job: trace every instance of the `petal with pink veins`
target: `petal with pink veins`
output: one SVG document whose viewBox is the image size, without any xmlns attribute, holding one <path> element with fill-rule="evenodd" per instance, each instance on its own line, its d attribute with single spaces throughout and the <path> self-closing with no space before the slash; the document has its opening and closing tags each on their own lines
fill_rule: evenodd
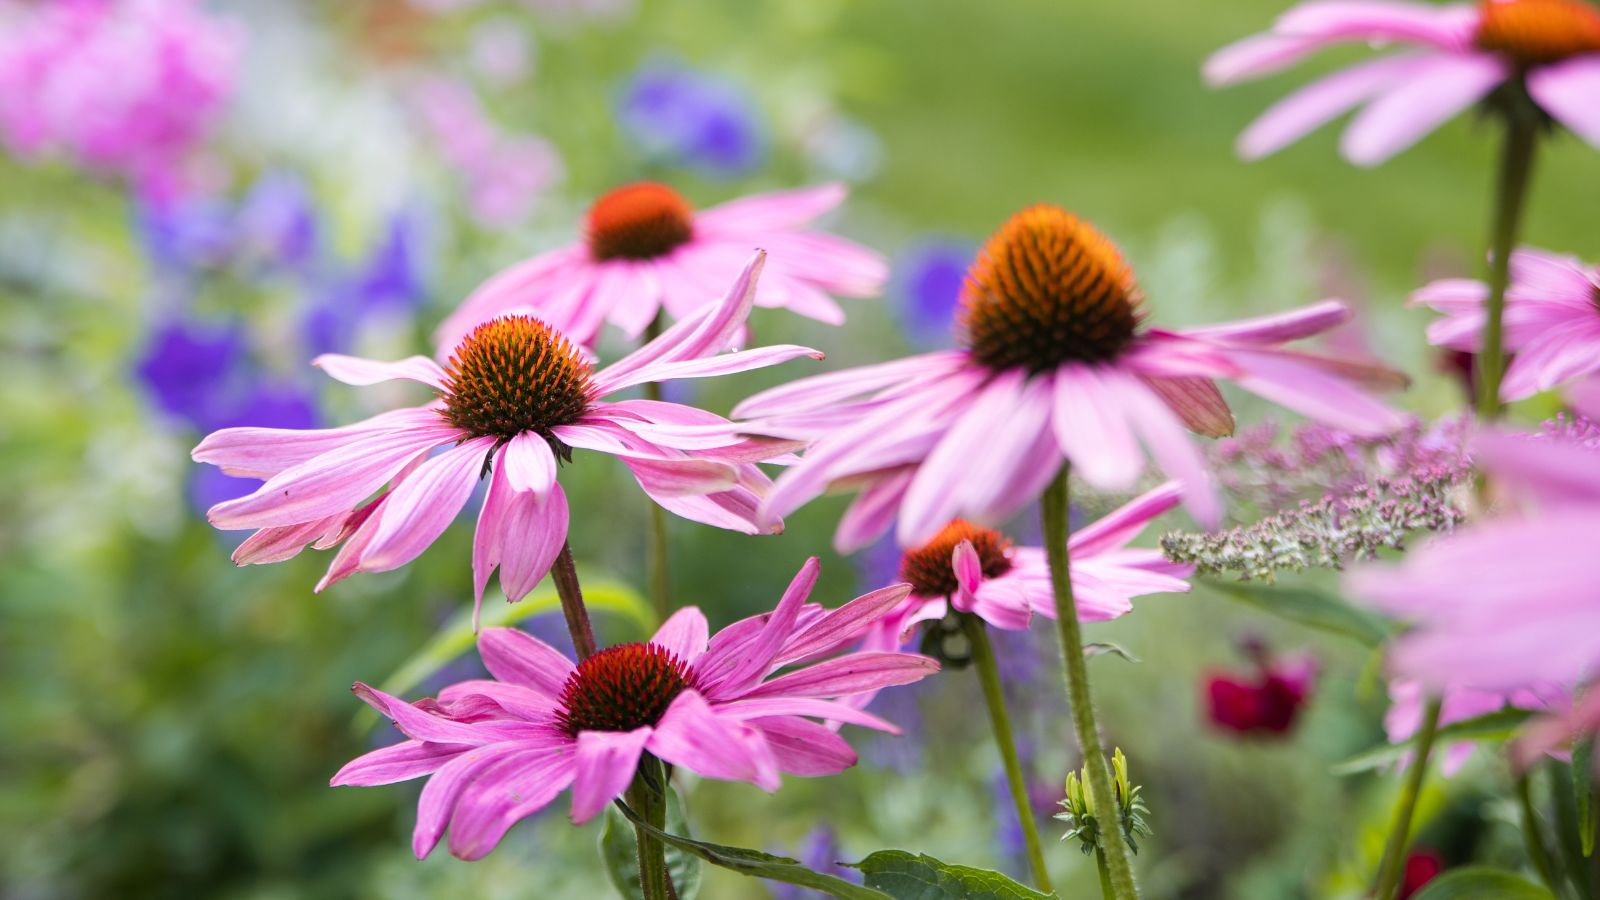
<svg viewBox="0 0 1600 900">
<path fill-rule="evenodd" d="M 770 792 L 776 790 L 780 783 L 777 765 L 772 752 L 758 731 L 736 720 L 720 717 L 697 691 L 686 690 L 675 698 L 647 741 L 646 749 L 667 762 L 685 767 L 705 777 L 749 782 Z"/>
<path fill-rule="evenodd" d="M 627 732 L 580 731 L 577 737 L 574 771 L 571 817 L 574 824 L 583 824 L 592 818 L 614 799 L 622 795 L 634 778 L 639 760 L 653 729 L 647 726 Z"/>
</svg>

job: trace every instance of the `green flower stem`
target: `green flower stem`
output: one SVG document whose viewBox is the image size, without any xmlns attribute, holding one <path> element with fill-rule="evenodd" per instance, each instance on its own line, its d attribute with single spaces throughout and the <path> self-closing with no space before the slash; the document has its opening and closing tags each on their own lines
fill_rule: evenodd
<svg viewBox="0 0 1600 900">
<path fill-rule="evenodd" d="M 988 710 L 996 744 L 1002 758 L 1009 788 L 1024 835 L 1027 853 L 1037 888 L 1046 893 L 1053 892 L 1032 806 L 1017 750 L 993 649 L 984 622 L 975 615 L 961 614 L 960 619 L 970 645 L 973 663 L 978 675 Z"/>
<path fill-rule="evenodd" d="M 1553 896 L 1560 897 L 1564 895 L 1563 883 L 1556 866 L 1546 847 L 1532 800 L 1530 778 L 1528 772 L 1515 777 L 1515 784 L 1520 813 L 1525 849 L 1536 871 Z"/>
<path fill-rule="evenodd" d="M 666 620 L 670 612 L 667 526 L 666 511 L 652 500 L 649 504 L 650 516 L 650 535 L 647 553 L 648 591 L 658 623 Z M 647 327 L 644 337 L 645 344 L 655 339 L 664 331 L 663 315 L 659 312 Z M 662 400 L 662 388 L 659 382 L 650 381 L 644 385 L 646 399 L 656 401 Z"/>
<path fill-rule="evenodd" d="M 1373 895 L 1374 900 L 1389 900 L 1395 895 L 1404 871 L 1414 813 L 1426 775 L 1426 770 L 1439 723 L 1442 702 L 1437 698 L 1432 698 L 1426 707 L 1416 741 L 1414 754 L 1399 798 L 1394 821 L 1388 836 L 1380 865 L 1378 882 Z"/>
<path fill-rule="evenodd" d="M 1534 159 L 1540 112 L 1520 88 L 1507 103 L 1504 115 L 1506 132 L 1497 179 L 1492 225 L 1489 288 L 1477 375 L 1479 416 L 1486 421 L 1496 419 L 1501 411 L 1500 388 L 1504 374 L 1503 323 L 1506 292 L 1509 284 L 1509 260 L 1516 241 Z"/>
<path fill-rule="evenodd" d="M 1069 466 L 1064 464 L 1042 499 L 1043 528 L 1057 615 L 1057 623 L 1065 674 L 1065 681 L 1078 743 L 1084 756 L 1089 796 L 1100 820 L 1100 848 L 1104 851 L 1109 889 L 1108 898 L 1127 900 L 1139 897 L 1121 821 L 1121 809 L 1114 795 L 1110 770 L 1101 746 L 1089 685 L 1080 626 L 1071 584 L 1068 539 Z"/>
<path fill-rule="evenodd" d="M 584 603 L 569 542 L 565 542 L 551 569 L 551 574 L 577 655 L 580 661 L 594 655 L 597 649 L 591 621 Z"/>
<path fill-rule="evenodd" d="M 629 804 L 645 822 L 659 830 L 664 830 L 666 814 L 665 776 L 659 760 L 649 753 L 641 755 L 638 772 L 628 792 Z M 675 896 L 666 867 L 664 847 L 660 841 L 641 826 L 635 825 L 641 890 L 644 900 L 672 900 Z"/>
<path fill-rule="evenodd" d="M 1104 851 L 1097 848 L 1094 853 L 1096 861 L 1102 897 L 1114 897 L 1114 889 L 1111 883 L 1109 871 Z"/>
</svg>

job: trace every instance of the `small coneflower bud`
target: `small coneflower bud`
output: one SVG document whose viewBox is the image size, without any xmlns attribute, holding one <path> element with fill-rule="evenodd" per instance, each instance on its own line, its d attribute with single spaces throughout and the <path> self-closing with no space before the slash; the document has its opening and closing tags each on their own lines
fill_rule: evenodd
<svg viewBox="0 0 1600 900">
<path fill-rule="evenodd" d="M 969 271 L 962 299 L 961 325 L 974 358 L 992 369 L 1023 368 L 1033 372 L 1046 371 L 1068 361 L 1101 362 L 1116 358 L 1133 340 L 1139 319 L 1140 295 L 1132 271 L 1111 241 L 1085 221 L 1054 205 L 1040 204 L 1015 213 L 988 241 Z"/>
<path fill-rule="evenodd" d="M 558 717 L 568 733 L 574 735 L 581 731 L 625 732 L 657 723 L 677 696 L 694 685 L 695 671 L 668 650 L 656 644 L 630 643 L 604 649 L 579 663 L 562 688 Z"/>
<path fill-rule="evenodd" d="M 693 239 L 693 208 L 683 197 L 671 188 L 656 182 L 639 182 L 614 189 L 597 199 L 589 209 L 586 220 L 586 236 L 590 256 L 597 261 L 618 259 L 641 260 L 662 256 Z"/>
<path fill-rule="evenodd" d="M 1481 20 L 1475 38 L 1476 45 L 1482 49 L 1500 54 L 1520 65 L 1548 64 L 1583 54 L 1600 52 L 1600 10 L 1585 0 L 1484 0 L 1480 5 Z"/>
<path fill-rule="evenodd" d="M 930 597 L 947 597 L 956 593 L 958 586 L 952 562 L 954 550 L 963 541 L 970 541 L 978 554 L 984 578 L 994 578 L 1009 572 L 1013 566 L 1010 556 L 1011 541 L 996 530 L 976 525 L 957 518 L 948 524 L 926 544 L 906 552 L 901 560 L 900 579 L 912 585 L 913 594 Z"/>
<path fill-rule="evenodd" d="M 512 315 L 482 323 L 461 341 L 444 368 L 444 416 L 451 424 L 477 435 L 510 438 L 525 431 L 548 435 L 551 428 L 579 420 L 590 403 L 592 366 L 577 347 L 549 325 L 530 316 Z"/>
</svg>

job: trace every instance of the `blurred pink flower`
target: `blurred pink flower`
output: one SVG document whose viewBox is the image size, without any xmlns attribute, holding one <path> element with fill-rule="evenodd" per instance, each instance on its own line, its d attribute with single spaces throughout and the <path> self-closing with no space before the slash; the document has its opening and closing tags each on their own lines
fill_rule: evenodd
<svg viewBox="0 0 1600 900">
<path fill-rule="evenodd" d="M 1475 4 L 1436 5 L 1385 0 L 1311 0 L 1284 12 L 1267 33 L 1249 37 L 1217 52 L 1207 62 L 1203 73 L 1212 85 L 1226 85 L 1274 73 L 1327 46 L 1345 43 L 1398 44 L 1407 50 L 1339 70 L 1298 91 L 1269 109 L 1239 137 L 1239 154 L 1249 160 L 1273 153 L 1349 110 L 1366 105 L 1342 137 L 1344 157 L 1359 165 L 1376 165 L 1408 147 L 1452 117 L 1509 83 L 1521 85 L 1544 112 L 1590 143 L 1600 147 L 1600 11 L 1584 0 L 1483 0 Z"/>
<path fill-rule="evenodd" d="M 1350 318 L 1344 304 L 1328 301 L 1274 316 L 1182 331 L 1142 328 L 1141 293 L 1116 248 L 1093 227 L 1056 206 L 1040 205 L 1015 214 L 990 240 L 966 277 L 962 321 L 966 347 L 807 378 L 751 397 L 734 410 L 743 431 L 811 442 L 811 449 L 779 478 L 762 512 L 780 518 L 835 485 L 862 491 L 840 524 L 834 542 L 842 552 L 861 547 L 899 518 L 898 539 L 902 546 L 920 545 L 957 515 L 981 522 L 1001 521 L 1035 498 L 1067 460 L 1088 483 L 1106 490 L 1129 490 L 1145 467 L 1141 443 L 1163 470 L 1181 484 L 1188 509 L 1207 526 L 1217 525 L 1222 513 L 1211 473 L 1185 430 L 1216 437 L 1232 433 L 1234 419 L 1214 380 L 1223 378 L 1279 404 L 1360 435 L 1395 431 L 1407 420 L 1371 396 L 1368 387 L 1404 384 L 1397 374 L 1376 364 L 1279 348 L 1281 344 L 1325 332 Z"/>
<path fill-rule="evenodd" d="M 472 562 L 477 603 L 495 567 L 509 600 L 524 597 L 546 573 L 566 539 L 569 506 L 557 477 L 558 463 L 576 448 L 607 454 L 626 464 L 645 493 L 665 509 L 696 522 L 751 533 L 780 530 L 781 523 L 757 524 L 757 504 L 770 483 L 753 462 L 782 454 L 793 445 L 696 434 L 699 429 L 728 424 L 718 416 L 683 405 L 645 400 L 602 402 L 603 397 L 635 385 L 684 377 L 704 377 L 744 371 L 818 353 L 802 346 L 779 345 L 719 355 L 745 327 L 763 257 L 758 252 L 720 303 L 704 307 L 628 357 L 596 373 L 586 354 L 557 332 L 534 318 L 514 314 L 482 324 L 463 340 L 444 367 L 421 355 L 392 363 L 327 354 L 315 360 L 330 376 L 357 386 L 404 378 L 436 388 L 439 399 L 425 406 L 394 410 L 343 428 L 316 430 L 229 428 L 209 435 L 192 454 L 232 475 L 267 479 L 254 494 L 216 505 L 208 513 L 212 525 L 225 529 L 260 529 L 233 554 L 238 564 L 285 561 L 309 544 L 321 549 L 344 543 L 317 590 L 357 572 L 391 571 L 413 560 L 447 528 L 484 476 L 490 481 L 478 523 Z"/>
<path fill-rule="evenodd" d="M 1572 257 L 1561 256 L 1530 248 L 1517 249 L 1510 257 L 1511 280 L 1506 293 L 1503 346 L 1513 356 L 1501 386 L 1501 398 L 1509 403 L 1600 372 L 1600 271 Z M 1411 300 L 1441 313 L 1445 317 L 1430 324 L 1427 333 L 1430 343 L 1455 350 L 1477 353 L 1485 320 L 1484 306 L 1489 292 L 1486 283 L 1469 279 L 1442 279 L 1422 287 Z"/>
<path fill-rule="evenodd" d="M 0 3 L 0 137 L 12 153 L 27 160 L 61 153 L 93 171 L 125 178 L 153 195 L 169 193 L 183 182 L 181 168 L 212 127 L 233 92 L 243 34 L 233 23 L 211 17 L 193 0 L 58 0 L 35 4 Z"/>
<path fill-rule="evenodd" d="M 1474 458 L 1488 475 L 1502 507 L 1526 506 L 1530 514 L 1520 515 L 1513 509 L 1412 550 L 1400 563 L 1366 565 L 1351 572 L 1345 582 L 1352 595 L 1416 626 L 1395 641 L 1389 667 L 1397 678 L 1419 681 L 1428 692 L 1463 690 L 1506 692 L 1552 684 L 1571 687 L 1600 675 L 1600 556 L 1591 547 L 1600 527 L 1600 458 L 1593 449 L 1547 436 L 1539 439 L 1499 433 L 1480 436 L 1473 445 Z"/>
<path fill-rule="evenodd" d="M 1316 660 L 1306 654 L 1285 663 L 1272 661 L 1264 655 L 1257 660 L 1257 671 L 1243 676 L 1226 672 L 1211 672 L 1204 681 L 1206 710 L 1210 722 L 1219 729 L 1245 735 L 1281 737 L 1291 732 L 1308 700 L 1317 672 Z"/>
<path fill-rule="evenodd" d="M 1439 723 L 1440 727 L 1512 707 L 1529 710 L 1546 710 L 1559 714 L 1571 707 L 1571 691 L 1552 685 L 1544 685 L 1540 689 L 1524 688 L 1508 691 L 1486 691 L 1463 688 L 1450 689 L 1443 693 Z M 1393 745 L 1409 741 L 1421 725 L 1426 697 L 1423 686 L 1416 681 L 1396 680 L 1389 684 L 1391 705 L 1384 718 L 1384 726 L 1389 740 Z M 1452 775 L 1464 765 L 1476 745 L 1470 741 L 1455 741 L 1443 746 L 1441 769 L 1445 775 Z M 1411 754 L 1407 754 L 1401 765 L 1409 764 Z"/>
<path fill-rule="evenodd" d="M 846 191 L 839 185 L 751 196 L 698 212 L 668 186 L 645 181 L 620 187 L 594 201 L 587 215 L 584 239 L 517 264 L 484 283 L 442 324 L 435 338 L 447 348 L 478 323 L 512 308 L 527 308 L 561 327 L 572 339 L 591 344 L 606 320 L 618 326 L 630 339 L 638 336 L 662 312 L 679 320 L 704 306 L 754 248 L 762 248 L 772 254 L 767 276 L 756 302 L 761 307 L 781 307 L 830 324 L 842 324 L 845 315 L 829 294 L 851 297 L 876 296 L 887 278 L 887 264 L 878 254 L 838 237 L 805 226 L 843 201 Z"/>
<path fill-rule="evenodd" d="M 421 119 L 447 160 L 460 171 L 470 214 L 481 225 L 493 227 L 516 224 L 527 218 L 540 197 L 564 176 L 561 161 L 555 149 L 540 137 L 505 134 L 489 119 L 470 86 L 455 80 L 436 78 L 419 85 L 413 98 Z"/>
<path fill-rule="evenodd" d="M 412 848 L 420 859 L 431 851 L 449 825 L 449 852 L 469 861 L 490 853 L 513 824 L 545 807 L 570 784 L 573 822 L 586 822 L 626 791 L 644 753 L 710 778 L 743 781 L 774 792 L 781 772 L 800 776 L 834 775 L 857 762 L 853 749 L 819 719 L 895 732 L 894 726 L 839 699 L 919 680 L 939 670 L 937 661 L 900 652 L 852 652 L 829 657 L 861 635 L 905 596 L 905 584 L 873 592 L 831 611 L 805 602 L 818 577 L 818 560 L 806 562 L 773 612 L 735 622 L 708 640 L 708 620 L 693 606 L 677 611 L 648 642 L 612 646 L 577 664 L 522 630 L 491 628 L 479 635 L 479 652 L 494 680 L 466 681 L 446 687 L 436 699 L 411 704 L 357 682 L 354 691 L 406 734 L 408 740 L 358 757 L 333 777 L 333 785 L 380 785 L 431 775 L 421 795 Z"/>
<path fill-rule="evenodd" d="M 911 593 L 903 605 L 880 623 L 882 646 L 899 647 L 920 622 L 942 619 L 953 605 L 956 610 L 975 614 L 993 627 L 1006 630 L 1027 630 L 1035 611 L 1052 619 L 1056 614 L 1045 547 L 1013 547 L 1010 540 L 998 531 L 955 519 L 924 545 L 904 553 L 899 576 L 911 585 Z M 1159 550 L 1126 547 L 1146 524 L 1179 504 L 1180 493 L 1176 485 L 1168 482 L 1070 535 L 1072 583 L 1080 620 L 1088 622 L 1112 620 L 1132 610 L 1132 597 L 1152 593 L 1183 593 L 1191 589 L 1186 579 L 1192 567 L 1168 562 Z"/>
</svg>

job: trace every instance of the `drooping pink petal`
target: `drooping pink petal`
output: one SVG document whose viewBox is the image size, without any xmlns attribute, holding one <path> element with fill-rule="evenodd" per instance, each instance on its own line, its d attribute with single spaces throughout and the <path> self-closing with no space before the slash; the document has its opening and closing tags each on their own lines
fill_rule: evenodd
<svg viewBox="0 0 1600 900">
<path fill-rule="evenodd" d="M 367 753 L 344 765 L 330 780 L 330 786 L 372 786 L 389 784 L 407 780 L 433 773 L 461 753 L 472 749 L 469 745 L 436 743 L 414 740 L 405 741 Z"/>
<path fill-rule="evenodd" d="M 1425 66 L 1409 73 L 1404 82 L 1372 102 L 1356 119 L 1342 137 L 1341 150 L 1351 162 L 1365 166 L 1376 165 L 1407 148 L 1444 122 L 1480 100 L 1509 77 L 1506 63 L 1497 57 L 1483 54 L 1441 56 L 1428 60 Z"/>
<path fill-rule="evenodd" d="M 507 482 L 505 468 L 502 464 L 492 470 L 475 530 L 472 559 L 474 590 L 474 606 L 472 624 L 474 632 L 478 630 L 484 593 L 492 573 L 500 565 L 504 550 L 505 523 L 509 506 L 515 493 Z"/>
<path fill-rule="evenodd" d="M 521 432 L 506 443 L 499 457 L 500 464 L 505 467 L 509 485 L 516 491 L 529 491 L 539 494 L 545 493 L 555 481 L 557 473 L 556 459 L 547 441 L 536 432 Z"/>
<path fill-rule="evenodd" d="M 1273 34 L 1261 34 L 1244 38 L 1217 51 L 1205 61 L 1202 71 L 1206 83 L 1213 87 L 1220 87 L 1260 77 L 1284 69 L 1326 45 L 1325 41 L 1313 38 L 1289 37 Z"/>
<path fill-rule="evenodd" d="M 665 648 L 687 665 L 694 665 L 705 652 L 709 637 L 709 625 L 703 613 L 697 607 L 683 607 L 666 620 L 650 639 L 650 643 Z"/>
<path fill-rule="evenodd" d="M 1128 420 L 1157 464 L 1182 487 L 1185 506 L 1202 526 L 1209 528 L 1217 526 L 1221 518 L 1220 500 L 1208 468 L 1180 420 L 1144 384 L 1127 378 L 1116 387 L 1123 400 Z"/>
<path fill-rule="evenodd" d="M 1240 344 L 1270 346 L 1315 336 L 1347 323 L 1353 319 L 1354 314 L 1348 305 L 1338 300 L 1325 300 L 1285 312 L 1231 321 L 1215 325 L 1187 328 L 1180 333 L 1186 337 Z"/>
<path fill-rule="evenodd" d="M 1182 492 L 1179 484 L 1169 481 L 1141 495 L 1095 521 L 1073 532 L 1069 539 L 1068 545 L 1074 558 L 1097 555 L 1123 547 L 1156 517 L 1174 508 L 1181 502 Z"/>
<path fill-rule="evenodd" d="M 1235 350 L 1231 355 L 1246 373 L 1235 381 L 1242 388 L 1290 409 L 1330 425 L 1361 435 L 1376 436 L 1390 433 L 1404 426 L 1406 419 L 1403 415 L 1342 378 L 1324 371 L 1317 358 L 1301 359 L 1292 351 L 1262 350 Z"/>
<path fill-rule="evenodd" d="M 546 806 L 573 781 L 575 768 L 571 754 L 539 750 L 510 753 L 480 773 L 461 791 L 450 820 L 449 846 L 452 855 L 464 860 L 480 859 L 494 849 L 512 825 Z"/>
<path fill-rule="evenodd" d="M 429 742 L 479 746 L 488 742 L 488 732 L 466 724 L 459 723 L 430 714 L 399 698 L 357 681 L 351 689 L 357 696 L 391 721 L 410 738 Z"/>
<path fill-rule="evenodd" d="M 436 408 L 424 407 L 393 410 L 342 428 L 306 430 L 246 427 L 223 429 L 208 435 L 190 454 L 196 462 L 213 464 L 229 475 L 267 479 L 328 452 L 340 448 L 369 433 L 399 431 L 440 425 L 442 421 Z"/>
<path fill-rule="evenodd" d="M 713 234 L 740 234 L 752 231 L 785 230 L 806 224 L 837 207 L 847 196 L 847 188 L 841 183 L 830 183 L 812 187 L 757 195 L 726 202 L 700 212 L 696 218 L 696 227 L 709 230 Z"/>
<path fill-rule="evenodd" d="M 1583 507 L 1600 504 L 1600 455 L 1593 449 L 1552 439 L 1534 440 L 1523 434 L 1489 431 L 1475 436 L 1471 444 L 1474 461 L 1498 485 L 1534 499 L 1544 508 L 1568 506 Z"/>
<path fill-rule="evenodd" d="M 478 646 L 484 665 L 497 680 L 529 687 L 554 699 L 559 698 L 566 682 L 574 671 L 575 665 L 558 651 L 524 631 L 512 628 L 488 628 L 478 635 Z"/>
<path fill-rule="evenodd" d="M 301 524 L 260 529 L 240 544 L 230 558 L 239 566 L 278 562 L 293 558 L 307 546 L 318 540 L 331 529 L 340 527 L 346 515 L 337 515 Z"/>
<path fill-rule="evenodd" d="M 459 703 L 469 698 L 488 700 L 512 717 L 526 721 L 551 722 L 559 705 L 559 699 L 547 693 L 524 685 L 484 679 L 475 679 L 452 684 L 442 689 L 437 696 L 440 703 Z M 550 738 L 543 743 L 551 746 L 569 741 L 566 737 L 553 729 Z"/>
<path fill-rule="evenodd" d="M 626 732 L 580 731 L 577 737 L 571 812 L 572 821 L 576 824 L 585 823 L 626 790 L 635 775 L 639 759 L 653 730 L 648 726 Z"/>
<path fill-rule="evenodd" d="M 902 583 L 879 589 L 858 597 L 827 613 L 805 627 L 798 630 L 786 641 L 773 661 L 774 665 L 781 666 L 837 649 L 854 640 L 875 622 L 879 620 L 909 595 L 912 586 Z"/>
<path fill-rule="evenodd" d="M 333 378 L 350 385 L 365 386 L 398 379 L 416 381 L 438 389 L 444 389 L 444 372 L 436 362 L 424 356 L 413 356 L 398 361 L 386 362 L 339 354 L 323 354 L 312 360 L 312 365 L 320 368 Z"/>
<path fill-rule="evenodd" d="M 978 461 L 997 453 L 1009 462 L 1017 447 L 1003 448 L 993 440 L 996 432 L 1006 430 L 1020 410 L 1026 374 L 1014 370 L 996 374 L 981 391 L 973 403 L 945 432 L 917 470 L 900 509 L 897 536 L 903 546 L 920 546 L 963 509 L 963 486 L 969 484 L 969 469 Z M 1044 423 L 1039 403 L 1028 406 L 1040 428 Z"/>
<path fill-rule="evenodd" d="M 509 602 L 517 602 L 533 590 L 548 572 L 566 542 L 570 516 L 568 503 L 563 489 L 557 481 L 543 496 L 528 492 L 515 494 L 509 502 L 507 513 L 502 523 L 503 530 L 500 584 Z"/>
<path fill-rule="evenodd" d="M 1105 490 L 1121 490 L 1130 487 L 1144 469 L 1144 462 L 1116 385 L 1122 374 L 1109 371 L 1102 373 L 1093 366 L 1068 363 L 1055 372 L 1055 403 L 1051 425 L 1065 456 L 1089 483 Z"/>
<path fill-rule="evenodd" d="M 1292 93 L 1269 108 L 1243 131 L 1234 145 L 1241 159 L 1256 160 L 1274 153 L 1414 74 L 1430 57 L 1407 54 L 1368 61 L 1338 71 Z"/>
<path fill-rule="evenodd" d="M 734 719 L 720 717 L 696 690 L 687 690 L 676 697 L 649 737 L 646 748 L 665 761 L 685 767 L 705 777 L 748 782 L 768 791 L 775 791 L 780 783 L 777 764 L 771 749 L 758 731 Z"/>
<path fill-rule="evenodd" d="M 833 538 L 834 549 L 841 554 L 850 554 L 870 544 L 883 534 L 893 522 L 916 470 L 910 465 L 874 481 L 861 491 L 842 515 Z"/>
<path fill-rule="evenodd" d="M 700 669 L 705 690 L 710 698 L 718 700 L 744 694 L 770 671 L 779 651 L 792 634 L 801 607 L 808 597 L 820 574 L 820 559 L 811 556 L 803 565 L 789 585 L 776 608 L 766 619 L 759 632 L 749 643 L 741 647 L 737 658 L 720 655 L 713 650 L 708 652 Z"/>
<path fill-rule="evenodd" d="M 1525 341 L 1517 348 L 1516 355 L 1507 369 L 1501 388 L 1502 398 L 1508 401 L 1524 399 L 1540 391 L 1552 389 L 1565 383 L 1600 371 L 1600 356 L 1596 352 L 1600 345 L 1600 315 L 1593 315 L 1565 329 L 1546 331 Z"/>
<path fill-rule="evenodd" d="M 750 720 L 749 724 L 762 732 L 780 770 L 785 773 L 805 777 L 816 777 L 836 774 L 853 766 L 857 761 L 857 755 L 845 741 L 827 727 L 795 717 L 775 717 Z"/>
<path fill-rule="evenodd" d="M 949 374 L 965 362 L 965 354 L 959 351 L 940 351 L 885 363 L 881 363 L 799 379 L 752 396 L 736 406 L 733 411 L 734 418 L 755 418 L 792 413 L 826 407 L 851 398 L 861 396 L 915 379 L 926 378 L 930 379 Z"/>
<path fill-rule="evenodd" d="M 468 785 L 477 777 L 504 758 L 504 752 L 496 748 L 477 748 L 471 751 L 462 753 L 436 771 L 424 786 L 419 800 L 417 819 L 414 827 L 412 846 L 416 859 L 425 858 L 438 843 L 458 800 Z"/>
<path fill-rule="evenodd" d="M 759 348 L 723 354 L 718 356 L 659 363 L 643 366 L 628 375 L 608 382 L 606 386 L 607 393 L 648 382 L 662 382 L 676 379 L 718 376 L 743 372 L 775 365 L 803 356 L 818 360 L 825 358 L 825 354 L 812 348 L 795 345 L 771 345 Z"/>
<path fill-rule="evenodd" d="M 1534 68 L 1525 76 L 1528 92 L 1543 110 L 1592 146 L 1600 148 L 1600 105 L 1595 104 L 1595 98 L 1600 95 L 1600 56 L 1592 54 L 1549 65 Z"/>
<path fill-rule="evenodd" d="M 1283 14 L 1274 25 L 1274 31 L 1279 34 L 1315 37 L 1325 41 L 1343 41 L 1421 43 L 1446 51 L 1459 51 L 1467 48 L 1474 35 L 1478 16 L 1473 4 L 1436 5 L 1398 0 L 1314 0 L 1294 7 Z"/>
<path fill-rule="evenodd" d="M 952 568 L 961 591 L 969 594 L 977 589 L 983 581 L 982 564 L 972 541 L 963 539 L 952 552 Z"/>
<path fill-rule="evenodd" d="M 1210 379 L 1194 377 L 1175 378 L 1144 375 L 1139 378 L 1177 414 L 1191 431 L 1206 437 L 1218 438 L 1233 435 L 1236 419 L 1216 383 Z"/>
<path fill-rule="evenodd" d="M 878 690 L 885 687 L 911 683 L 938 671 L 939 663 L 929 658 L 914 654 L 878 652 L 857 652 L 813 665 L 768 681 L 745 692 L 743 696 L 751 698 L 770 697 L 800 697 L 829 698 Z"/>
<path fill-rule="evenodd" d="M 495 438 L 485 437 L 470 440 L 429 460 L 396 486 L 380 511 L 377 532 L 360 559 L 360 569 L 370 572 L 388 571 L 410 562 L 443 533 L 469 498 L 482 470 L 485 457 L 495 443 Z"/>
<path fill-rule="evenodd" d="M 1054 391 L 1052 378 L 1041 375 L 1025 380 L 1016 393 L 1008 414 L 990 434 L 988 450 L 970 459 L 965 480 L 954 482 L 961 509 L 977 520 L 994 522 L 1009 518 L 1035 497 L 1033 490 L 1050 479 L 1050 465 L 1061 457 L 1053 440 L 1049 440 Z M 931 467 L 937 448 L 924 464 Z"/>
<path fill-rule="evenodd" d="M 855 725 L 893 734 L 900 734 L 900 729 L 892 724 L 849 703 L 838 701 L 799 697 L 765 697 L 761 698 L 744 698 L 715 707 L 718 714 L 730 719 L 745 720 L 779 716 L 805 716 Z"/>
</svg>

